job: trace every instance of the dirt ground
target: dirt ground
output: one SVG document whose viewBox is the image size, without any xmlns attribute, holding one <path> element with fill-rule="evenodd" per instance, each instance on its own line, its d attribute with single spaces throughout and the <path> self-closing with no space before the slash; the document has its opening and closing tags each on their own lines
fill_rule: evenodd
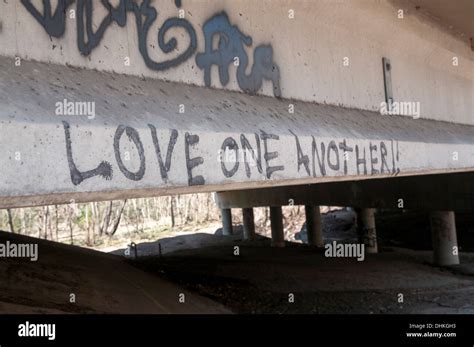
<svg viewBox="0 0 474 347">
<path fill-rule="evenodd" d="M 461 265 L 447 269 L 435 267 L 431 263 L 432 252 L 428 250 L 416 250 L 391 246 L 403 244 L 410 228 L 416 227 L 416 231 L 423 240 L 426 236 L 416 223 L 411 223 L 396 238 L 391 231 L 400 219 L 389 214 L 380 219 L 379 228 L 384 230 L 380 241 L 381 249 L 379 254 L 366 256 L 365 261 L 359 262 L 352 258 L 326 258 L 323 250 L 314 249 L 298 242 L 287 242 L 285 249 L 270 248 L 270 240 L 262 236 L 253 242 L 243 241 L 240 227 L 236 227 L 236 235 L 215 237 L 207 234 L 185 235 L 138 245 L 139 258 L 130 262 L 147 271 L 162 276 L 204 296 L 221 303 L 238 313 L 360 313 L 364 314 L 379 313 L 393 314 L 408 313 L 451 313 L 474 314 L 474 253 L 461 252 Z M 352 212 L 342 210 L 324 215 L 326 242 L 356 242 Z M 157 243 L 161 243 L 162 257 L 156 257 Z M 306 239 L 304 227 L 302 232 L 296 235 L 294 239 Z M 240 255 L 234 255 L 234 246 L 239 246 Z M 408 221 L 418 220 L 409 214 Z M 461 229 L 464 234 L 469 234 L 470 230 Z M 409 239 L 416 239 L 412 233 Z"/>
<path fill-rule="evenodd" d="M 39 244 L 39 262 L 13 258 L 0 259 L 0 275 L 4 279 L 0 284 L 0 313 L 266 313 L 360 313 L 364 314 L 437 313 L 474 314 L 474 290 L 473 215 L 461 216 L 457 219 L 462 265 L 449 268 L 434 267 L 431 263 L 429 224 L 424 213 L 379 214 L 377 221 L 380 254 L 367 255 L 360 263 L 354 258 L 329 258 L 324 256 L 324 250 L 307 247 L 303 216 L 295 216 L 285 222 L 286 247 L 282 249 L 271 248 L 268 226 L 260 225 L 257 240 L 243 241 L 241 226 L 234 226 L 235 235 L 223 236 L 218 224 L 200 230 L 168 233 L 164 237 L 152 242 L 137 242 L 137 257 L 124 257 L 125 249 L 114 249 L 110 254 L 4 232 L 0 232 L 0 241 L 35 242 Z M 337 210 L 323 215 L 325 242 L 356 242 L 354 214 L 351 210 Z M 177 302 L 180 293 L 186 294 L 186 303 Z M 70 293 L 76 294 L 76 303 L 70 303 Z M 240 254 L 235 253 L 237 245 Z"/>
<path fill-rule="evenodd" d="M 401 249 L 385 249 L 381 254 L 369 256 L 362 262 L 345 258 L 325 258 L 323 252 L 300 245 L 289 245 L 284 249 L 271 249 L 268 241 L 260 241 L 260 245 L 235 242 L 227 246 L 214 246 L 199 250 L 181 251 L 158 258 L 153 257 L 141 258 L 134 262 L 136 266 L 174 281 L 198 293 L 221 303 L 238 313 L 474 313 L 474 277 L 434 267 L 429 264 L 430 252 L 412 251 Z M 462 253 L 461 262 L 474 264 L 474 255 Z M 240 256 L 232 255 L 236 244 L 240 245 Z M 294 303 L 289 303 L 289 294 L 294 294 Z M 403 294 L 403 303 L 398 302 L 398 294 Z"/>
<path fill-rule="evenodd" d="M 0 258 L 0 314 L 29 313 L 34 314 L 49 313 L 175 313 L 229 313 L 231 312 L 220 304 L 195 294 L 165 279 L 154 276 L 129 265 L 123 258 L 108 254 L 82 248 L 0 231 L 0 241 L 3 245 L 8 241 L 17 243 L 38 243 L 38 261 L 22 258 Z M 179 294 L 185 294 L 184 302 L 179 301 Z M 74 301 L 70 300 L 74 293 Z"/>
</svg>

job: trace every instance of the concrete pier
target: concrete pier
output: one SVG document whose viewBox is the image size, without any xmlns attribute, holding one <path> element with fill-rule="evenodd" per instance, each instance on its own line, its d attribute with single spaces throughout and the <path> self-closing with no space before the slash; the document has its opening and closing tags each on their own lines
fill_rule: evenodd
<svg viewBox="0 0 474 347">
<path fill-rule="evenodd" d="M 376 209 L 372 208 L 365 208 L 358 210 L 357 215 L 358 225 L 358 229 L 360 241 L 365 244 L 365 251 L 368 253 L 378 253 L 377 237 L 376 232 L 375 217 L 375 213 Z"/>
<path fill-rule="evenodd" d="M 305 205 L 306 221 L 306 225 L 307 233 L 308 245 L 318 247 L 324 247 L 324 242 L 322 222 L 321 218 L 320 207 L 311 205 Z"/>
<path fill-rule="evenodd" d="M 231 209 L 221 209 L 222 223 L 223 227 L 222 228 L 222 234 L 227 236 L 233 234 L 232 220 L 232 216 Z"/>
<path fill-rule="evenodd" d="M 276 247 L 280 248 L 285 246 L 284 240 L 283 219 L 282 209 L 281 206 L 271 206 L 270 209 L 271 231 L 272 238 L 271 245 L 272 247 Z"/>
<path fill-rule="evenodd" d="M 457 239 L 455 221 L 455 215 L 453 211 L 433 211 L 430 215 L 431 232 L 433 247 L 433 260 L 436 265 L 445 266 L 459 264 L 459 260 Z"/>
<path fill-rule="evenodd" d="M 243 235 L 245 240 L 251 240 L 255 238 L 255 228 L 254 217 L 253 208 L 243 208 L 242 210 L 243 222 Z"/>
</svg>

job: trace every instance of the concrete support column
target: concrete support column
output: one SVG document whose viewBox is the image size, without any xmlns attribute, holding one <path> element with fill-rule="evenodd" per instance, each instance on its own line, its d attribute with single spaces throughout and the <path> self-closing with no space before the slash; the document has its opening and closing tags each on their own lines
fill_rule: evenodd
<svg viewBox="0 0 474 347">
<path fill-rule="evenodd" d="M 243 231 L 244 239 L 247 240 L 251 240 L 255 238 L 255 232 L 254 215 L 253 208 L 243 208 L 242 210 L 243 222 Z"/>
<path fill-rule="evenodd" d="M 377 237 L 376 233 L 375 216 L 375 208 L 364 208 L 359 210 L 357 216 L 358 222 L 359 236 L 360 242 L 365 243 L 365 251 L 368 253 L 378 253 Z"/>
<path fill-rule="evenodd" d="M 272 237 L 271 246 L 274 247 L 280 247 L 280 248 L 285 246 L 284 240 L 283 219 L 282 209 L 281 206 L 271 206 L 270 209 L 271 232 Z"/>
<path fill-rule="evenodd" d="M 434 253 L 434 263 L 437 265 L 443 266 L 459 264 L 459 260 L 457 239 L 455 221 L 455 215 L 453 211 L 434 211 L 430 213 L 431 233 Z"/>
<path fill-rule="evenodd" d="M 320 247 L 324 247 L 324 243 L 322 221 L 321 219 L 320 206 L 307 205 L 305 206 L 306 220 L 306 225 L 307 233 L 308 245 L 313 246 Z"/>
<path fill-rule="evenodd" d="M 222 234 L 227 236 L 233 234 L 232 220 L 232 216 L 231 209 L 221 209 L 222 223 L 223 226 L 222 230 Z"/>
</svg>

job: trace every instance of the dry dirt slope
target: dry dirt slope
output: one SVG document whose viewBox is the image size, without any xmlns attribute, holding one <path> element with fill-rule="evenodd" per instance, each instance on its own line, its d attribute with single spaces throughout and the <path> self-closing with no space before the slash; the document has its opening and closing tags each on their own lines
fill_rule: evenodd
<svg viewBox="0 0 474 347">
<path fill-rule="evenodd" d="M 198 313 L 230 313 L 223 306 L 210 300 L 191 293 L 170 282 L 144 272 L 127 264 L 122 258 L 108 254 L 4 232 L 0 232 L 0 243 L 6 244 L 7 240 L 17 243 L 38 243 L 38 261 L 34 262 L 24 258 L 0 258 L 0 313 Z M 185 303 L 179 303 L 179 293 L 185 293 Z M 70 293 L 75 293 L 76 303 L 70 303 Z"/>
</svg>

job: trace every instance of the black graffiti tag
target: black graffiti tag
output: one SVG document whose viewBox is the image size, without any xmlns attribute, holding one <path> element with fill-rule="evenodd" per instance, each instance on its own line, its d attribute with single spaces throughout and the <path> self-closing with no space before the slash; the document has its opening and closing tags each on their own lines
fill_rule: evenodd
<svg viewBox="0 0 474 347">
<path fill-rule="evenodd" d="M 78 185 L 86 179 L 96 176 L 100 176 L 107 180 L 112 180 L 112 168 L 110 163 L 106 161 L 102 161 L 99 166 L 92 170 L 82 172 L 78 170 L 73 158 L 72 147 L 70 132 L 70 126 L 68 122 L 62 121 L 63 126 L 65 134 L 66 148 L 67 159 L 70 172 L 71 180 L 74 185 Z"/>
<path fill-rule="evenodd" d="M 108 27 L 114 23 L 124 28 L 127 24 L 127 14 L 132 13 L 136 22 L 138 41 L 138 49 L 147 67 L 153 70 L 161 71 L 180 65 L 192 56 L 197 48 L 197 38 L 195 30 L 190 22 L 183 18 L 174 17 L 166 19 L 159 29 L 157 37 L 160 50 L 166 54 L 173 52 L 179 45 L 176 37 L 166 38 L 169 31 L 174 28 L 184 29 L 189 41 L 186 48 L 178 55 L 171 59 L 159 62 L 152 59 L 149 53 L 148 35 L 158 16 L 157 10 L 150 4 L 150 0 L 137 1 L 133 0 L 120 0 L 117 6 L 113 6 L 109 0 L 101 0 L 100 3 L 108 12 L 94 30 L 94 8 L 98 1 L 88 0 L 59 0 L 56 9 L 53 14 L 51 0 L 43 0 L 44 8 L 43 14 L 33 5 L 31 0 L 20 0 L 23 5 L 42 26 L 47 33 L 51 36 L 59 38 L 64 35 L 66 27 L 66 11 L 76 1 L 77 46 L 79 51 L 82 55 L 87 56 L 100 44 Z M 263 44 L 256 47 L 253 52 L 253 64 L 249 73 L 245 72 L 250 62 L 244 46 L 252 46 L 252 38 L 242 33 L 237 26 L 231 25 L 228 16 L 224 11 L 213 16 L 204 24 L 203 29 L 205 40 L 205 51 L 196 55 L 196 62 L 199 68 L 204 69 L 204 81 L 206 86 L 211 86 L 211 69 L 213 65 L 217 65 L 219 69 L 219 78 L 222 85 L 227 85 L 229 81 L 229 64 L 238 62 L 236 78 L 239 86 L 245 93 L 254 94 L 261 89 L 264 79 L 272 82 L 273 92 L 276 97 L 281 97 L 280 80 L 280 72 L 278 67 L 273 61 L 273 49 L 271 45 Z M 218 39 L 218 50 L 213 50 L 213 42 L 216 35 Z M 175 7 L 181 7 L 181 0 L 175 0 Z"/>
<path fill-rule="evenodd" d="M 364 145 L 357 144 L 354 146 L 349 146 L 345 138 L 337 144 L 336 140 L 330 140 L 327 144 L 323 141 L 317 141 L 313 135 L 311 144 L 312 152 L 311 160 L 312 164 L 312 176 L 316 178 L 316 162 L 318 165 L 321 176 L 327 176 L 327 167 L 333 171 L 341 171 L 341 159 L 343 163 L 343 171 L 344 175 L 348 175 L 349 167 L 348 162 L 352 160 L 355 165 L 357 175 L 375 175 L 387 173 L 396 175 L 400 172 L 400 168 L 396 167 L 399 158 L 398 141 L 396 141 L 397 149 L 396 154 L 394 151 L 394 144 L 393 139 L 391 142 L 392 156 L 392 169 L 389 168 L 388 160 L 389 156 L 387 146 L 384 141 L 380 141 L 378 146 L 370 141 L 367 149 Z M 301 164 L 304 166 L 309 176 L 309 160 L 308 156 L 304 154 L 298 136 L 290 130 L 290 133 L 295 136 L 296 144 L 297 167 L 299 173 Z M 355 159 L 350 159 L 349 153 L 353 153 L 355 147 Z"/>
<path fill-rule="evenodd" d="M 151 59 L 148 52 L 147 38 L 150 28 L 155 21 L 157 16 L 156 10 L 149 5 L 149 0 L 145 0 L 139 7 L 134 1 L 129 1 L 129 7 L 134 13 L 138 32 L 139 44 L 139 50 L 146 64 L 150 69 L 157 70 L 165 70 L 178 65 L 185 61 L 193 55 L 197 47 L 197 40 L 195 31 L 191 24 L 186 19 L 173 17 L 166 20 L 161 27 L 158 34 L 158 44 L 161 50 L 165 53 L 169 53 L 176 49 L 177 45 L 177 41 L 174 37 L 167 41 L 165 39 L 166 33 L 172 28 L 180 27 L 184 29 L 190 40 L 188 47 L 180 55 L 173 59 L 162 62 L 156 62 Z M 180 3 L 177 3 L 179 8 Z"/>
<path fill-rule="evenodd" d="M 348 160 L 349 154 L 351 151 L 352 153 L 354 149 L 351 147 L 347 145 L 346 139 L 343 140 L 343 141 L 339 143 L 339 147 L 342 151 L 343 155 L 344 171 L 344 174 L 347 175 L 348 171 Z"/>
<path fill-rule="evenodd" d="M 178 131 L 172 128 L 166 155 L 165 162 L 163 162 L 161 151 L 158 140 L 157 133 L 155 126 L 148 124 L 149 129 L 150 128 L 155 149 L 157 157 L 159 164 L 161 177 L 166 183 L 168 179 L 168 173 L 171 167 L 171 163 L 172 155 L 178 136 Z"/>
<path fill-rule="evenodd" d="M 274 94 L 277 98 L 281 96 L 281 92 L 279 83 L 280 75 L 278 66 L 273 61 L 273 51 L 271 45 L 260 45 L 254 51 L 254 62 L 250 74 L 245 73 L 250 60 L 249 59 L 244 46 L 252 46 L 252 38 L 242 33 L 237 26 L 231 25 L 228 16 L 224 11 L 215 15 L 204 24 L 203 29 L 205 40 L 205 52 L 196 54 L 196 62 L 199 68 L 204 69 L 204 80 L 207 87 L 211 86 L 211 69 L 213 65 L 217 65 L 219 73 L 220 83 L 225 87 L 229 81 L 229 74 L 228 70 L 231 63 L 238 63 L 237 74 L 237 81 L 241 89 L 245 92 L 250 94 L 254 94 L 261 88 L 264 79 L 272 81 Z M 216 35 L 218 39 L 218 48 L 214 50 L 213 45 Z"/>
<path fill-rule="evenodd" d="M 328 165 L 332 170 L 337 171 L 340 169 L 340 161 L 338 148 L 335 141 L 330 141 L 327 151 L 327 161 Z M 333 158 L 337 159 L 335 163 L 332 162 L 331 157 L 331 150 L 334 154 Z"/>
<path fill-rule="evenodd" d="M 274 166 L 270 166 L 269 162 L 279 157 L 279 153 L 275 151 L 271 152 L 269 152 L 268 147 L 268 141 L 271 140 L 279 140 L 279 136 L 277 135 L 267 133 L 260 129 L 261 133 L 261 138 L 263 142 L 264 146 L 264 158 L 266 165 L 266 175 L 267 179 L 270 179 L 273 173 L 277 171 L 283 171 L 285 167 L 282 165 Z"/>
<path fill-rule="evenodd" d="M 202 157 L 198 157 L 190 158 L 190 148 L 196 146 L 199 142 L 199 135 L 189 134 L 187 131 L 185 134 L 185 153 L 186 165 L 188 176 L 188 186 L 199 185 L 204 185 L 205 183 L 204 177 L 200 175 L 196 176 L 193 176 L 192 171 L 194 168 L 204 163 L 204 159 Z"/>
<path fill-rule="evenodd" d="M 230 178 L 236 173 L 239 167 L 239 163 L 238 152 L 239 148 L 237 142 L 231 137 L 227 137 L 222 144 L 221 149 L 222 153 L 224 153 L 228 150 L 230 151 L 234 151 L 234 165 L 231 170 L 228 170 L 225 164 L 225 160 L 221 160 L 221 168 L 223 173 L 225 177 Z"/>
<path fill-rule="evenodd" d="M 314 136 L 312 136 L 312 149 L 313 177 L 316 177 L 316 156 L 319 166 L 322 177 L 326 175 L 325 160 L 325 146 L 324 142 L 321 142 L 320 147 L 321 145 L 321 156 L 319 153 L 317 146 L 316 140 Z"/>
<path fill-rule="evenodd" d="M 261 148 L 259 136 L 257 133 L 255 133 L 256 147 L 257 154 L 255 154 L 254 150 L 249 141 L 242 133 L 240 137 L 242 147 L 245 165 L 245 169 L 247 177 L 250 178 L 251 174 L 250 166 L 248 161 L 247 156 L 251 157 L 253 161 L 256 165 L 259 173 L 262 173 L 262 161 Z"/>
<path fill-rule="evenodd" d="M 309 157 L 303 153 L 300 142 L 298 137 L 293 131 L 289 130 L 290 133 L 295 137 L 297 153 L 298 167 L 298 173 L 300 170 L 301 165 L 304 165 L 304 167 L 308 175 L 309 176 L 310 176 L 309 159 Z"/>
<path fill-rule="evenodd" d="M 42 15 L 37 9 L 31 2 L 31 0 L 21 0 L 21 2 L 24 6 L 43 27 L 47 33 L 51 36 L 60 38 L 59 37 L 63 36 L 65 29 L 66 10 L 75 0 L 59 0 L 54 14 L 52 13 L 51 2 L 49 1 L 43 1 L 44 11 Z"/>
<path fill-rule="evenodd" d="M 400 169 L 397 165 L 401 155 L 398 141 L 390 140 L 390 154 L 388 144 L 383 141 L 353 144 L 351 147 L 346 139 L 338 140 L 317 140 L 315 136 L 311 136 L 311 145 L 306 148 L 306 152 L 311 148 L 311 155 L 305 153 L 305 149 L 296 133 L 288 129 L 295 139 L 296 150 L 289 153 L 296 156 L 297 172 L 305 171 L 305 175 L 315 177 L 319 165 L 318 175 L 325 176 L 334 171 L 348 175 L 350 167 L 351 174 L 364 175 L 372 175 L 387 174 L 396 175 L 400 173 Z M 240 168 L 240 159 L 244 159 L 246 177 L 251 178 L 250 162 L 254 162 L 259 173 L 270 180 L 276 171 L 285 171 L 285 166 L 272 164 L 280 158 L 280 153 L 270 148 L 274 142 L 280 140 L 280 136 L 260 130 L 260 134 L 254 133 L 256 147 L 251 147 L 250 142 L 244 134 L 240 134 L 240 143 L 237 137 L 226 137 L 220 146 L 220 153 L 232 155 L 224 158 L 233 158 L 220 161 L 222 174 L 227 178 L 233 178 Z M 129 126 L 119 125 L 115 131 L 115 135 L 113 139 L 113 150 L 118 167 L 125 177 L 134 181 L 140 181 L 145 177 L 146 161 L 143 143 L 137 130 Z M 73 154 L 70 126 L 68 122 L 63 121 L 67 158 L 72 184 L 78 185 L 88 178 L 99 176 L 107 180 L 112 180 L 112 167 L 109 162 L 103 161 L 94 169 L 86 171 L 80 171 L 77 167 Z M 200 140 L 199 135 L 186 132 L 184 136 L 185 167 L 189 186 L 200 185 L 205 185 L 206 181 L 203 175 L 194 175 L 193 170 L 205 163 L 204 157 L 191 154 L 196 150 Z M 171 129 L 165 155 L 162 151 L 155 126 L 148 124 L 158 163 L 162 180 L 167 183 L 179 132 L 175 129 Z M 139 158 L 139 167 L 135 172 L 125 166 L 120 146 L 124 133 L 135 148 Z M 207 173 L 205 166 L 201 169 Z M 348 162 L 353 163 L 349 167 Z"/>
<path fill-rule="evenodd" d="M 121 172 L 130 180 L 139 181 L 144 177 L 146 165 L 145 164 L 145 158 L 143 145 L 140 139 L 140 137 L 136 129 L 127 126 L 121 125 L 117 128 L 114 138 L 114 151 L 117 163 Z M 120 139 L 125 132 L 129 140 L 133 142 L 137 150 L 139 157 L 140 162 L 140 166 L 137 172 L 132 172 L 126 168 L 122 160 L 120 149 Z"/>
<path fill-rule="evenodd" d="M 100 3 L 108 10 L 108 14 L 101 21 L 95 32 L 93 26 L 94 0 L 76 0 L 77 5 L 76 9 L 77 15 L 77 43 L 80 53 L 87 56 L 99 45 L 108 27 L 114 22 L 123 28 L 127 23 L 127 13 L 131 12 L 135 17 L 135 21 L 137 26 L 139 50 L 148 68 L 155 70 L 165 70 L 178 65 L 191 57 L 195 52 L 197 45 L 196 33 L 193 27 L 186 19 L 174 17 L 167 19 L 161 27 L 158 34 L 158 45 L 164 53 L 169 53 L 177 48 L 177 39 L 173 37 L 166 41 L 165 37 L 167 32 L 172 28 L 180 27 L 185 30 L 189 38 L 189 43 L 187 48 L 175 58 L 161 62 L 157 62 L 151 59 L 148 50 L 147 39 L 150 28 L 154 23 L 158 15 L 156 9 L 150 5 L 150 0 L 144 0 L 139 4 L 134 0 L 121 0 L 115 8 L 108 0 L 101 0 Z M 53 16 L 50 0 L 43 0 L 44 6 L 44 14 L 40 13 L 30 0 L 20 0 L 24 6 L 43 27 L 48 34 L 58 38 L 64 35 L 66 23 L 66 10 L 75 0 L 60 0 Z M 176 1 L 176 6 L 181 7 L 180 1 Z"/>
</svg>

